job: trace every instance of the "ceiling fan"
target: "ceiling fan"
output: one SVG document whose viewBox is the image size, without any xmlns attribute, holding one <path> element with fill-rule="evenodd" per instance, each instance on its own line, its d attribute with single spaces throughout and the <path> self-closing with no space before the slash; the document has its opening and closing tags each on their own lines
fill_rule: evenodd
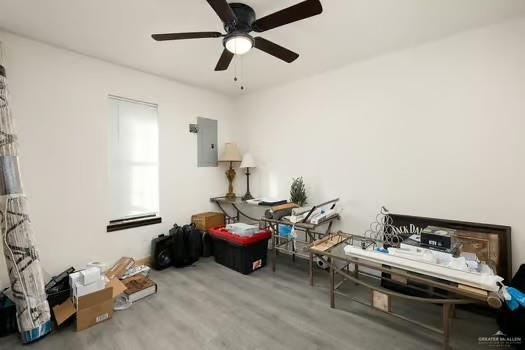
<svg viewBox="0 0 525 350">
<path fill-rule="evenodd" d="M 261 37 L 253 37 L 249 34 L 253 31 L 259 33 L 323 13 L 323 9 L 319 0 L 307 0 L 269 15 L 262 18 L 256 19 L 255 11 L 250 6 L 240 3 L 229 3 L 225 0 L 206 0 L 223 22 L 226 35 L 219 32 L 198 32 L 153 34 L 152 38 L 157 41 L 161 41 L 223 37 L 224 50 L 216 66 L 214 71 L 222 71 L 227 69 L 235 55 L 242 55 L 248 52 L 254 47 L 288 63 L 295 61 L 300 55 L 294 52 Z"/>
</svg>

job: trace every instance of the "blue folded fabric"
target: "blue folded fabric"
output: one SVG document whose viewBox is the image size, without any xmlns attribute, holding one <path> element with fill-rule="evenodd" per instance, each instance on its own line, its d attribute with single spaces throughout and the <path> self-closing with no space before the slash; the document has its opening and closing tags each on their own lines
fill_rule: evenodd
<svg viewBox="0 0 525 350">
<path fill-rule="evenodd" d="M 508 287 L 510 288 L 507 288 L 507 292 L 511 295 L 511 300 L 506 301 L 507 305 L 511 311 L 515 311 L 520 305 L 524 308 L 525 308 L 525 294 L 518 290 L 512 287 Z"/>
</svg>

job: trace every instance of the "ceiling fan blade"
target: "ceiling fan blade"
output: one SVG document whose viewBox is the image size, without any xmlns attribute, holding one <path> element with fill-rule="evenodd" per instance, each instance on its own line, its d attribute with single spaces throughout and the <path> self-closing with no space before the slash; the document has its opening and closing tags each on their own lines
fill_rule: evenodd
<svg viewBox="0 0 525 350">
<path fill-rule="evenodd" d="M 236 21 L 237 19 L 233 11 L 226 0 L 206 0 L 225 24 L 229 24 Z"/>
<path fill-rule="evenodd" d="M 224 49 L 222 54 L 215 68 L 215 71 L 222 71 L 227 70 L 234 56 L 235 55 L 226 49 Z"/>
<path fill-rule="evenodd" d="M 261 37 L 254 37 L 254 46 L 258 49 L 263 51 L 267 53 L 288 63 L 295 61 L 300 55 L 296 53 L 283 47 L 265 39 Z"/>
<path fill-rule="evenodd" d="M 254 31 L 258 32 L 262 32 L 310 17 L 321 14 L 323 10 L 322 6 L 319 0 L 307 0 L 269 15 L 259 19 L 254 24 Z"/>
<path fill-rule="evenodd" d="M 157 41 L 176 40 L 190 39 L 211 38 L 217 38 L 222 36 L 221 32 L 190 32 L 186 33 L 174 33 L 156 34 L 152 34 L 152 38 Z"/>
</svg>

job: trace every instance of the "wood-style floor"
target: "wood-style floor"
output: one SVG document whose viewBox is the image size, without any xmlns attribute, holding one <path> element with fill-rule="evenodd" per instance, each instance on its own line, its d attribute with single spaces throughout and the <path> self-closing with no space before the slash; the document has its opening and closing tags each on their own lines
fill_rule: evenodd
<svg viewBox="0 0 525 350">
<path fill-rule="evenodd" d="M 293 264 L 288 256 L 279 256 L 279 264 L 276 274 L 268 266 L 248 276 L 243 275 L 217 264 L 211 258 L 201 259 L 195 266 L 182 269 L 170 269 L 153 273 L 152 277 L 158 284 L 160 293 L 134 305 L 130 309 L 114 313 L 113 319 L 81 332 L 75 332 L 72 326 L 62 329 L 30 346 L 22 346 L 16 336 L 0 338 L 0 349 L 48 349 L 52 350 L 65 349 L 185 349 L 302 349 L 404 349 L 442 349 L 441 336 L 362 305 L 342 296 L 336 296 L 336 310 L 329 307 L 327 272 L 316 271 L 316 286 L 312 288 L 308 285 L 308 274 L 305 262 L 300 261 Z M 493 319 L 459 309 L 452 325 L 451 344 L 452 349 L 478 349 L 478 337 L 491 335 L 499 329 Z M 407 304 L 394 300 L 393 310 L 431 323 L 437 327 L 441 326 L 441 308 L 433 305 Z M 357 297 L 366 298 L 369 294 L 364 288 L 350 285 L 348 289 Z"/>
</svg>

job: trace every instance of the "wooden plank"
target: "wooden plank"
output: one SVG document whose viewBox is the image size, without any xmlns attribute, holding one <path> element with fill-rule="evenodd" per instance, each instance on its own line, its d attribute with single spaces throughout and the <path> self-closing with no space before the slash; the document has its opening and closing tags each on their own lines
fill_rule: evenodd
<svg viewBox="0 0 525 350">
<path fill-rule="evenodd" d="M 317 241 L 312 245 L 310 249 L 315 252 L 324 252 L 327 250 L 349 238 L 349 236 L 341 233 L 335 233 L 337 234 L 332 234 Z"/>
<path fill-rule="evenodd" d="M 391 268 L 392 272 L 391 277 L 392 280 L 402 284 L 407 284 L 408 280 L 406 277 L 400 276 L 394 273 L 397 271 L 402 272 L 401 270 L 395 268 Z"/>
<path fill-rule="evenodd" d="M 136 265 L 145 265 L 149 267 L 152 267 L 152 260 L 151 256 L 150 256 L 140 259 L 136 259 L 135 262 Z"/>
<path fill-rule="evenodd" d="M 390 312 L 391 310 L 391 299 L 390 295 L 381 292 L 376 290 L 372 290 L 371 296 L 372 300 L 372 306 L 375 308 L 385 312 Z"/>
<path fill-rule="evenodd" d="M 458 288 L 475 294 L 486 297 L 488 294 L 489 293 L 485 290 L 461 284 L 458 284 Z"/>
</svg>

